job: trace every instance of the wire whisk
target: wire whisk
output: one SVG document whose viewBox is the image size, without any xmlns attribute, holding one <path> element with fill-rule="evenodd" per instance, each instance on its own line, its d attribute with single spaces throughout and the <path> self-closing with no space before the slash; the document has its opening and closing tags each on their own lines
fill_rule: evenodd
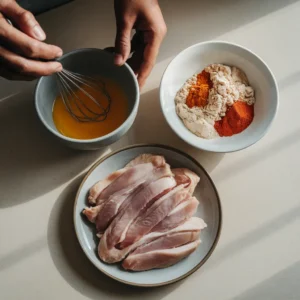
<svg viewBox="0 0 300 300">
<path fill-rule="evenodd" d="M 110 110 L 112 100 L 106 88 L 105 82 L 102 80 L 63 69 L 62 71 L 56 74 L 60 93 L 60 95 L 66 108 L 73 118 L 80 122 L 101 122 L 105 120 Z M 83 99 L 89 99 L 88 103 Z M 102 96 L 102 95 L 104 95 L 104 101 Z"/>
<path fill-rule="evenodd" d="M 111 107 L 111 98 L 106 88 L 104 80 L 97 79 L 64 69 L 60 72 L 56 73 L 61 97 L 66 108 L 73 118 L 80 122 L 101 122 L 106 119 Z M 89 99 L 92 105 L 85 103 L 84 99 L 79 96 L 78 92 L 86 96 L 85 99 Z M 7 18 L 4 19 L 12 26 L 14 26 L 12 22 Z M 106 99 L 102 105 L 101 100 L 103 94 Z"/>
</svg>

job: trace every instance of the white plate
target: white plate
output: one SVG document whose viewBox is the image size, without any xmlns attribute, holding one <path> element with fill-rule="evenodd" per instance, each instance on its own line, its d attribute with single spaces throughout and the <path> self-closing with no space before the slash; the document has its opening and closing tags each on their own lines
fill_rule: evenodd
<svg viewBox="0 0 300 300">
<path fill-rule="evenodd" d="M 230 152 L 240 150 L 254 144 L 262 138 L 268 131 L 278 109 L 279 102 L 278 87 L 274 76 L 264 61 L 251 51 L 238 45 L 230 43 L 217 41 L 211 41 L 193 45 L 179 53 L 171 62 L 168 66 L 163 76 L 160 87 L 160 99 L 162 111 L 169 125 L 178 136 L 194 147 L 208 151 L 219 152 Z M 185 81 L 196 73 L 200 72 L 207 66 L 214 63 L 221 63 L 226 65 L 239 67 L 245 72 L 251 85 L 255 89 L 256 101 L 254 108 L 254 119 L 250 126 L 241 133 L 230 137 L 225 137 L 208 140 L 199 137 L 190 132 L 183 124 L 181 120 L 176 114 L 174 101 L 177 91 L 181 88 Z"/>
<path fill-rule="evenodd" d="M 122 149 L 107 156 L 96 163 L 87 174 L 79 188 L 76 198 L 74 208 L 74 221 L 76 234 L 83 250 L 91 262 L 101 271 L 107 275 L 121 282 L 132 285 L 139 286 L 154 286 L 165 285 L 179 280 L 189 275 L 199 268 L 209 257 L 213 251 L 217 243 L 220 234 L 222 218 L 220 200 L 216 189 L 211 179 L 202 166 L 195 160 L 186 154 L 170 147 L 159 145 L 138 145 Z M 168 163 L 173 167 L 185 167 L 190 169 L 200 176 L 200 182 L 197 187 L 194 194 L 200 202 L 196 215 L 204 219 L 208 226 L 201 234 L 201 244 L 195 252 L 180 262 L 170 267 L 163 269 L 159 269 L 141 272 L 130 272 L 123 270 L 119 264 L 114 264 L 110 265 L 102 262 L 97 255 L 97 250 L 98 240 L 95 235 L 94 225 L 88 222 L 81 212 L 87 204 L 87 197 L 90 187 L 96 182 L 113 172 L 124 167 L 128 162 L 142 153 L 150 153 L 163 155 Z"/>
</svg>

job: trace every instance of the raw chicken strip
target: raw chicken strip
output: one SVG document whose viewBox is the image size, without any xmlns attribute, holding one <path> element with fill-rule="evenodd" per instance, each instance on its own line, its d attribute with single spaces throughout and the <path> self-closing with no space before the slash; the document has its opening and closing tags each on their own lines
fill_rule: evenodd
<svg viewBox="0 0 300 300">
<path fill-rule="evenodd" d="M 188 219 L 192 217 L 196 211 L 199 204 L 198 200 L 194 197 L 190 197 L 189 200 L 183 202 L 170 212 L 170 214 L 165 218 L 150 231 L 152 231 L 165 232 L 174 228 L 183 223 Z"/>
<path fill-rule="evenodd" d="M 107 245 L 107 230 L 104 234 L 100 241 L 98 248 L 98 255 L 104 262 L 109 263 L 114 263 L 123 260 L 126 255 L 134 250 L 140 246 L 147 244 L 155 239 L 176 233 L 185 232 L 199 232 L 207 226 L 201 218 L 193 217 L 183 224 L 167 232 L 152 232 L 144 236 L 140 240 L 128 247 L 121 250 L 114 247 L 109 249 Z"/>
<path fill-rule="evenodd" d="M 142 179 L 150 173 L 154 171 L 155 170 L 155 166 L 154 165 L 150 163 L 145 163 L 147 164 L 143 164 L 137 165 L 131 168 L 129 168 L 120 176 L 102 191 L 99 196 L 97 200 L 97 203 L 101 199 L 107 199 L 112 195 L 116 193 L 121 191 L 124 192 L 124 189 L 127 188 L 131 189 L 133 187 L 131 186 L 136 186 L 140 184 L 141 179 Z"/>
<path fill-rule="evenodd" d="M 164 157 L 155 155 L 150 155 L 150 153 L 147 157 L 143 157 L 143 155 L 139 156 L 133 160 L 124 168 L 119 170 L 112 173 L 107 177 L 103 180 L 101 180 L 94 185 L 90 190 L 88 200 L 90 204 L 100 204 L 108 198 L 112 193 L 113 188 L 117 186 L 120 181 L 123 182 L 119 178 L 119 182 L 115 183 L 113 182 L 117 179 L 124 173 L 128 171 L 132 167 L 134 167 L 139 164 L 147 163 L 152 164 L 153 168 L 158 167 L 163 167 L 166 163 Z M 100 195 L 101 193 L 101 198 L 97 199 Z M 105 197 L 105 194 L 108 194 L 108 196 Z"/>
<path fill-rule="evenodd" d="M 175 264 L 196 250 L 201 241 L 197 240 L 182 246 L 171 249 L 158 250 L 152 251 L 146 253 L 138 254 L 131 254 L 124 260 L 122 265 L 124 269 L 128 270 L 137 271 L 143 271 L 152 269 L 157 268 L 163 268 L 168 267 Z"/>
<path fill-rule="evenodd" d="M 96 229 L 98 233 L 104 232 L 113 219 L 117 214 L 119 209 L 122 204 L 126 199 L 131 200 L 132 198 L 135 194 L 135 192 L 138 188 L 139 187 L 135 187 L 134 189 L 122 194 L 117 193 L 117 195 L 113 195 L 103 204 L 96 217 Z"/>
<path fill-rule="evenodd" d="M 152 178 L 154 172 L 164 166 L 168 172 L 168 175 L 172 174 L 171 170 L 169 165 L 165 164 L 163 166 L 157 167 L 150 163 L 143 163 L 145 164 L 140 164 L 133 167 L 127 169 L 127 171 L 120 176 L 106 188 L 102 191 L 97 200 L 101 202 L 100 198 L 101 199 L 106 199 L 117 192 L 122 193 L 126 192 L 127 189 L 131 189 L 143 183 L 150 177 Z"/>
<path fill-rule="evenodd" d="M 194 192 L 195 188 L 199 182 L 200 181 L 200 177 L 196 174 L 190 170 L 185 168 L 176 168 L 172 170 L 173 175 L 174 173 L 175 179 L 178 185 L 181 184 L 185 184 L 189 191 L 189 192 L 191 196 Z"/>
<path fill-rule="evenodd" d="M 113 219 L 121 209 L 124 202 L 127 203 L 131 202 L 131 201 L 135 194 L 134 194 L 139 187 L 144 187 L 151 183 L 151 182 L 161 178 L 171 176 L 171 172 L 170 167 L 167 163 L 162 167 L 153 169 L 153 172 L 150 172 L 139 181 L 138 181 L 130 187 L 126 187 L 125 189 L 121 190 L 113 195 L 107 200 L 99 211 L 96 220 L 96 227 L 98 232 L 103 232 L 108 226 Z"/>
<path fill-rule="evenodd" d="M 139 214 L 143 210 L 145 209 L 174 187 L 177 184 L 173 177 L 165 177 L 152 182 L 146 186 L 137 193 L 123 210 L 119 213 L 111 224 L 106 231 L 105 234 L 107 233 L 107 242 L 108 248 L 112 248 L 117 244 L 123 241 L 129 226 Z"/>
<path fill-rule="evenodd" d="M 125 167 L 125 168 L 132 167 L 139 164 L 148 163 L 152 163 L 154 166 L 159 167 L 164 166 L 162 165 L 166 164 L 165 158 L 163 156 L 148 154 L 142 154 L 140 155 L 128 163 Z"/>
<path fill-rule="evenodd" d="M 85 215 L 90 222 L 95 223 L 97 216 L 99 213 L 103 205 L 102 203 L 101 205 L 99 205 L 92 207 L 86 207 L 83 211 L 82 213 Z"/>
<path fill-rule="evenodd" d="M 126 171 L 126 169 L 124 168 L 114 172 L 109 175 L 103 180 L 98 181 L 97 183 L 93 185 L 89 192 L 88 201 L 91 204 L 96 204 L 96 200 L 102 191 L 116 179 Z"/>
<path fill-rule="evenodd" d="M 164 158 L 160 156 L 151 156 L 156 165 L 159 165 L 159 162 L 164 167 L 160 168 L 154 168 L 149 164 L 144 167 L 148 169 L 144 171 L 152 169 L 154 171 L 146 174 L 140 171 L 141 167 L 136 168 L 132 168 L 128 173 L 126 168 L 119 170 L 111 174 L 105 179 L 100 181 L 96 184 L 90 189 L 89 202 L 96 202 L 95 197 L 99 197 L 97 200 L 98 205 L 94 207 L 86 208 L 83 212 L 91 222 L 95 222 L 97 216 L 104 207 L 103 204 L 105 204 L 108 199 L 102 198 L 102 200 L 99 196 L 99 194 L 114 181 L 118 178 L 118 180 L 115 184 L 122 181 L 121 184 L 124 183 L 124 178 L 129 177 L 133 182 L 132 186 L 127 186 L 122 190 L 118 191 L 119 195 L 113 195 L 118 199 L 118 203 L 122 203 L 128 196 L 138 185 L 145 182 L 145 180 L 149 182 L 154 179 L 159 178 L 165 176 L 171 176 L 171 171 L 169 165 L 166 164 Z M 98 225 L 99 228 L 106 228 L 107 226 L 102 225 Z M 141 176 L 140 180 L 135 180 L 138 175 Z M 123 181 L 119 177 L 124 174 Z M 130 163 L 134 166 L 134 160 Z M 111 220 L 112 216 L 107 219 Z M 150 160 L 150 156 L 146 160 Z"/>
<path fill-rule="evenodd" d="M 122 249 L 132 244 L 138 240 L 143 236 L 149 232 L 150 232 L 152 228 L 165 218 L 178 204 L 190 198 L 188 191 L 181 185 L 176 187 L 171 191 L 162 197 L 151 206 L 147 210 L 146 212 L 138 216 L 136 220 L 131 224 L 126 234 L 126 238 L 124 240 L 120 245 L 121 250 Z"/>
<path fill-rule="evenodd" d="M 145 234 L 151 231 L 151 229 L 166 217 L 176 206 L 184 200 L 188 200 L 187 193 L 191 195 L 200 179 L 198 175 L 186 168 L 178 168 L 176 169 L 172 169 L 173 174 L 175 175 L 175 179 L 178 186 L 158 201 L 155 202 L 144 214 L 140 215 L 130 227 L 127 232 L 125 240 L 119 245 L 121 249 L 126 247 L 135 242 Z M 183 204 L 174 211 L 174 215 L 168 217 L 165 223 L 162 223 L 162 226 L 167 225 L 166 230 L 170 229 L 170 225 L 173 228 L 184 222 L 186 219 L 190 218 L 195 211 L 198 205 L 198 201 L 194 201 L 197 199 L 192 199 L 187 204 Z M 176 191 L 181 189 L 185 187 L 185 195 L 182 199 L 174 197 Z"/>
<path fill-rule="evenodd" d="M 197 231 L 191 231 L 189 232 L 183 232 L 175 233 L 165 236 L 159 238 L 154 240 L 147 244 L 139 247 L 129 255 L 146 253 L 148 252 L 158 250 L 170 249 L 181 246 L 194 241 L 199 238 L 201 232 Z"/>
</svg>

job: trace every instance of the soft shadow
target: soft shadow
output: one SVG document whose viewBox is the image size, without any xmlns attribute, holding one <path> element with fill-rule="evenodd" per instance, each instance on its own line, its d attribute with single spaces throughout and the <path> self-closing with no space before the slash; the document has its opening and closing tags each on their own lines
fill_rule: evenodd
<svg viewBox="0 0 300 300">
<path fill-rule="evenodd" d="M 79 176 L 68 185 L 60 195 L 55 203 L 50 215 L 47 236 L 50 253 L 55 266 L 63 278 L 77 291 L 91 299 L 114 299 L 117 297 L 121 299 L 139 299 L 143 296 L 143 299 L 160 299 L 174 290 L 181 283 L 178 283 L 164 287 L 147 289 L 127 286 L 117 282 L 104 275 L 96 268 L 92 265 L 83 252 L 79 244 L 74 230 L 73 219 L 73 211 L 75 195 L 83 176 Z"/>
<path fill-rule="evenodd" d="M 234 163 L 234 165 L 227 167 L 226 170 L 222 170 L 215 175 L 213 179 L 220 180 L 229 180 L 231 176 L 235 176 L 246 168 L 250 168 L 256 165 L 267 158 L 269 159 L 270 157 L 275 155 L 279 152 L 296 143 L 300 142 L 300 129 L 293 130 L 294 131 L 271 143 L 262 150 L 254 152 L 254 154 L 250 155 Z"/>
<path fill-rule="evenodd" d="M 287 88 L 296 84 L 300 82 L 300 71 L 296 71 L 298 72 L 293 73 L 278 81 L 279 90 L 282 91 Z"/>
<path fill-rule="evenodd" d="M 192 44 L 199 42 L 213 39 L 227 32 L 243 26 L 294 3 L 298 2 L 298 0 L 273 0 L 269 1 L 253 0 L 216 0 L 212 1 L 196 0 L 159 0 L 166 23 L 168 27 L 168 34 L 159 53 L 158 62 L 170 57 Z M 48 41 L 59 45 L 66 51 L 77 48 L 88 47 L 95 47 L 102 48 L 113 45 L 116 30 L 113 7 L 113 1 L 107 1 L 91 0 L 87 1 L 81 0 L 77 0 L 45 14 L 40 15 L 38 19 L 47 33 Z"/>
<path fill-rule="evenodd" d="M 218 250 L 207 265 L 206 267 L 210 268 L 229 258 L 233 256 L 237 253 L 248 247 L 273 234 L 277 231 L 282 229 L 287 226 L 294 221 L 299 219 L 300 215 L 300 206 L 298 206 L 289 210 L 252 231 L 239 238 L 227 245 L 219 249 Z"/>
<path fill-rule="evenodd" d="M 24 91 L 0 102 L 0 135 L 2 141 L 0 151 L 0 165 L 1 191 L 0 208 L 13 206 L 28 201 L 44 194 L 63 184 L 76 176 L 85 169 L 99 157 L 104 150 L 92 152 L 83 152 L 72 150 L 63 145 L 57 140 L 46 130 L 38 119 L 34 107 L 32 86 Z"/>
<path fill-rule="evenodd" d="M 198 0 L 175 0 L 169 1 L 160 1 L 166 22 L 168 26 L 168 35 L 164 43 L 158 60 L 165 59 L 176 54 L 181 50 L 193 44 L 213 39 L 228 32 L 244 26 L 254 21 L 299 1 L 300 0 L 272 0 L 268 1 L 254 0 L 216 0 L 212 1 Z"/>
<path fill-rule="evenodd" d="M 208 172 L 212 172 L 220 162 L 224 156 L 224 154 L 201 151 L 189 145 L 182 140 L 175 134 L 166 121 L 161 110 L 159 96 L 159 89 L 157 88 L 141 95 L 141 99 L 138 113 L 134 124 L 126 136 L 112 146 L 111 149 L 115 150 L 121 147 L 135 143 L 144 143 L 165 144 L 171 146 L 189 154 L 200 162 Z"/>
<path fill-rule="evenodd" d="M 38 20 L 47 34 L 47 42 L 59 45 L 66 52 L 79 48 L 88 48 L 93 47 L 102 49 L 107 47 L 114 46 L 114 42 L 116 31 L 115 19 L 114 14 L 113 1 L 85 0 L 77 0 L 47 12 L 38 16 Z"/>
<path fill-rule="evenodd" d="M 300 296 L 300 287 L 299 283 L 300 273 L 300 261 L 299 261 L 288 267 L 274 275 L 270 278 L 264 281 L 244 292 L 240 295 L 231 300 L 254 300 L 252 299 L 261 300 L 299 300 Z"/>
<path fill-rule="evenodd" d="M 47 246 L 47 242 L 46 238 L 42 237 L 38 239 L 25 245 L 17 249 L 12 251 L 8 254 L 0 257 L 0 271 L 1 272 L 9 268 L 30 256 L 31 256 L 36 253 L 42 251 Z"/>
</svg>

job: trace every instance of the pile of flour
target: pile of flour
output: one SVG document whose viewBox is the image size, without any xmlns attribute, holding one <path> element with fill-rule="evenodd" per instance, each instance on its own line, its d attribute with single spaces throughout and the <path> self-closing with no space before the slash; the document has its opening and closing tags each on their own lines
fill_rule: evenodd
<svg viewBox="0 0 300 300">
<path fill-rule="evenodd" d="M 196 84 L 197 80 L 197 74 L 194 75 L 186 81 L 182 88 L 178 91 L 175 98 L 176 110 L 177 114 L 182 120 L 185 126 L 192 132 L 198 136 L 203 138 L 210 139 L 215 138 L 219 136 L 214 127 L 214 123 L 224 117 L 228 106 L 231 106 L 237 100 L 243 101 L 250 105 L 255 104 L 254 90 L 249 84 L 248 80 L 244 72 L 235 67 L 231 67 L 220 64 L 212 64 L 205 68 L 206 72 L 210 73 L 210 78 L 214 86 L 210 90 L 207 105 L 203 107 L 196 107 L 189 108 L 186 104 L 186 99 L 192 86 Z"/>
</svg>

